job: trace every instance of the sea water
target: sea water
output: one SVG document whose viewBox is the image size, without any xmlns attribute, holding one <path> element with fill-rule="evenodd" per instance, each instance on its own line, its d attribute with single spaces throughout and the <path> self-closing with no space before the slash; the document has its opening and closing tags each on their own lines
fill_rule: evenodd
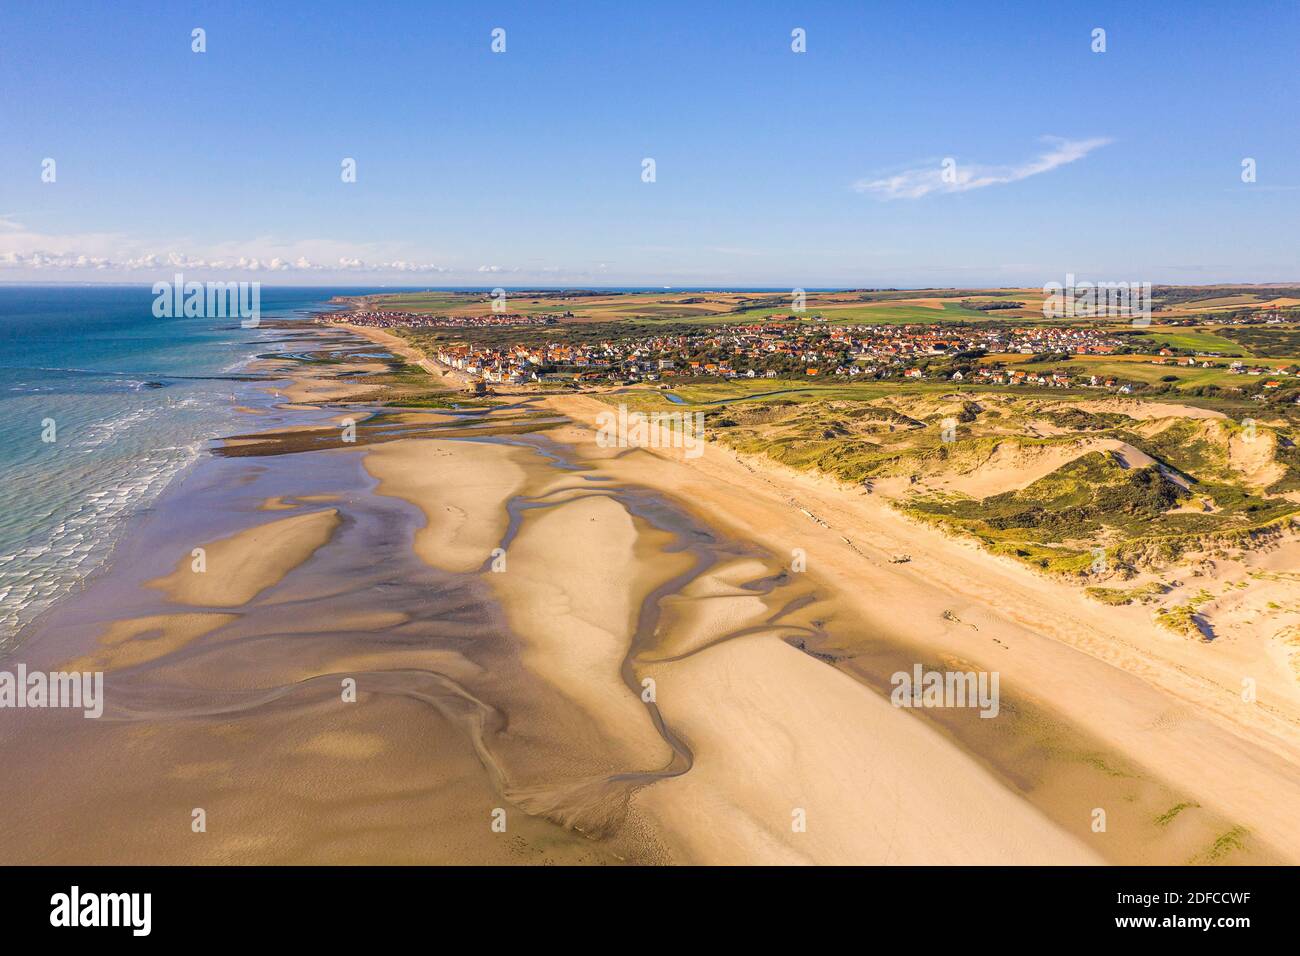
<svg viewBox="0 0 1300 956">
<path fill-rule="evenodd" d="M 242 380 L 255 356 L 276 350 L 277 319 L 303 318 L 341 290 L 263 287 L 261 324 L 245 329 L 237 318 L 155 318 L 151 286 L 0 285 L 0 652 L 13 643 L 24 625 L 62 596 L 79 587 L 87 575 L 104 562 L 130 516 L 149 506 L 165 486 L 201 455 L 210 440 L 249 427 L 235 405 L 255 400 L 257 385 Z"/>
</svg>

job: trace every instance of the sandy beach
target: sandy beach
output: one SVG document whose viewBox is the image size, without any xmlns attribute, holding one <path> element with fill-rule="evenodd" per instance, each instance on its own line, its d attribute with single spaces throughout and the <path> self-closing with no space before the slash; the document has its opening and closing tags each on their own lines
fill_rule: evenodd
<svg viewBox="0 0 1300 956">
<path fill-rule="evenodd" d="M 674 449 L 637 449 L 609 456 L 606 465 L 623 480 L 643 482 L 668 492 L 720 526 L 784 555 L 799 547 L 807 554 L 808 574 L 833 594 L 854 626 L 846 632 L 833 632 L 817 646 L 839 658 L 835 666 L 862 677 L 853 632 L 891 641 L 925 659 L 958 660 L 1001 671 L 1003 683 L 1051 718 L 1075 729 L 1125 775 L 1148 791 L 1147 799 L 1198 803 L 1197 813 L 1211 808 L 1220 819 L 1197 838 L 1189 837 L 1180 847 L 1193 857 L 1195 842 L 1217 826 L 1244 827 L 1259 840 L 1264 858 L 1296 859 L 1300 846 L 1288 810 L 1300 796 L 1300 699 L 1294 681 L 1262 643 L 1206 648 L 1163 637 L 1139 608 L 1098 608 L 1078 591 L 904 518 L 875 495 L 709 444 L 695 460 Z M 1093 781 L 1092 805 L 1075 782 L 1071 788 L 1049 783 L 1035 800 L 1058 816 L 1085 822 L 1072 828 L 1101 853 L 1107 840 L 1089 837 L 1085 820 L 1091 806 L 1106 806 L 1100 781 Z M 584 396 L 550 401 L 584 427 L 557 430 L 554 437 L 595 449 L 593 424 L 608 405 Z M 1159 844 L 1177 845 L 1172 829 L 1135 828 L 1120 841 L 1129 846 L 1123 858 L 1142 863 Z M 1239 682 L 1248 673 L 1262 688 L 1256 702 L 1243 702 Z M 893 564 L 890 557 L 905 551 L 912 560 Z M 1185 826 L 1197 814 L 1178 814 Z M 1112 834 L 1118 814 L 1109 813 Z"/>
<path fill-rule="evenodd" d="M 1292 858 L 1298 850 L 1285 807 L 1265 794 L 1297 794 L 1295 693 L 1276 668 L 1253 669 L 1269 689 L 1262 702 L 1245 707 L 1232 683 L 1244 663 L 1162 640 L 1148 621 L 1135 628 L 1134 614 L 1099 610 L 1069 590 L 909 521 L 862 493 L 710 446 L 697 461 L 670 450 L 597 448 L 591 426 L 606 404 L 574 396 L 545 402 L 582 425 L 548 433 L 625 486 L 646 486 L 668 494 L 698 518 L 782 557 L 798 546 L 810 554 L 807 580 L 852 628 L 820 634 L 817 650 L 828 651 L 841 671 L 869 684 L 880 679 L 856 652 L 862 631 L 924 660 L 954 660 L 996 669 L 1037 714 L 1025 720 L 1060 736 L 1049 748 L 1078 751 L 1048 763 L 1028 794 L 1034 811 L 1045 813 L 1076 837 L 1071 852 L 1131 862 L 1190 859 L 1239 826 L 1253 835 L 1256 859 Z M 806 703 L 834 693 L 824 663 L 795 652 L 791 660 L 814 663 L 809 682 L 788 698 L 768 692 L 746 701 L 734 689 L 762 685 L 762 673 L 780 673 L 783 687 L 794 681 L 782 628 L 770 629 L 775 642 L 759 639 L 772 608 L 740 609 L 757 599 L 744 592 L 708 595 L 708 618 L 698 623 L 679 611 L 660 633 L 672 651 L 633 657 L 676 657 L 662 681 L 691 680 L 702 691 L 662 704 L 668 723 L 694 744 L 708 730 L 686 730 L 702 717 L 752 763 L 764 748 L 759 726 L 779 727 L 784 742 L 802 726 L 810 765 L 844 769 L 845 791 L 825 798 L 841 821 L 856 805 L 865 819 L 878 819 L 886 810 L 865 802 L 848 758 L 886 751 L 900 773 L 913 756 L 917 781 L 941 763 L 952 742 L 939 739 L 932 754 L 910 737 L 888 746 L 896 733 L 921 733 L 913 718 L 886 707 L 884 717 L 858 712 L 882 702 L 855 685 L 838 710 L 852 728 L 872 728 L 863 738 L 831 717 L 812 720 Z M 755 793 L 752 774 L 718 771 L 714 792 L 702 795 L 713 765 L 697 752 L 690 772 L 639 791 L 634 802 L 652 814 L 679 789 L 687 805 L 710 801 L 734 808 L 722 816 L 743 827 L 761 819 L 764 846 L 787 835 L 768 809 L 760 815 L 740 809 Z M 773 859 L 908 861 L 997 859 L 1003 836 L 980 846 L 973 837 L 980 830 L 955 807 L 942 811 L 962 819 L 963 840 L 883 853 L 878 842 L 846 843 L 852 828 L 838 827 L 821 854 L 810 850 L 811 839 L 776 850 Z M 757 849 L 708 818 L 707 836 L 679 823 L 683 844 L 703 850 L 709 859 L 752 860 Z M 977 768 L 962 768 L 962 810 L 997 820 L 1010 809 L 981 808 L 970 794 L 982 779 Z M 563 564 L 553 550 L 544 581 L 567 604 L 574 600 L 558 576 Z M 790 750 L 782 750 L 757 776 L 774 780 L 792 772 Z M 1090 830 L 1092 810 L 1109 806 L 1108 841 Z M 1033 763 L 1020 751 L 1000 768 L 1012 778 Z M 507 608 L 521 599 L 510 574 L 499 577 Z M 831 782 L 806 769 L 787 790 Z M 552 618 L 525 595 L 525 622 Z M 1153 823 L 1171 808 L 1186 804 L 1176 827 Z M 710 584 L 706 574 L 669 600 L 688 604 L 690 591 Z M 907 565 L 890 564 L 887 557 L 903 549 L 915 555 Z M 550 538 L 569 541 L 581 532 L 580 521 Z M 563 641 L 548 646 L 547 663 L 558 660 Z M 937 793 L 922 803 L 927 809 L 944 804 Z M 783 701 L 792 709 L 787 720 L 775 717 Z M 630 713 L 616 723 L 624 729 L 637 726 Z M 721 717 L 721 698 L 737 708 Z M 1041 852 L 1041 832 L 1026 842 Z M 1184 757 L 1193 746 L 1201 756 L 1194 763 Z M 700 714 L 688 705 L 705 701 L 710 705 Z M 737 631 L 745 635 L 742 646 L 729 643 Z M 903 823 L 897 833 L 911 833 L 920 827 Z M 591 710 L 617 714 L 616 704 Z M 575 577 L 598 581 L 588 569 Z M 761 570 L 783 573 L 779 562 Z"/>
<path fill-rule="evenodd" d="M 522 395 L 494 409 L 389 410 L 374 403 L 383 391 L 343 377 L 393 336 L 362 328 L 356 354 L 329 369 L 283 360 L 233 454 L 208 458 L 137 526 L 105 575 L 40 621 L 22 647 L 31 665 L 105 670 L 105 717 L 34 710 L 3 726 L 0 760 L 19 771 L 0 778 L 0 855 L 5 863 L 323 863 L 1036 864 L 1297 862 L 1300 843 L 1289 808 L 1300 805 L 1300 704 L 1275 654 L 1245 642 L 1215 653 L 1161 639 L 1139 608 L 1100 608 L 1066 588 L 904 518 L 875 496 L 708 444 L 697 459 L 674 449 L 601 447 L 593 424 L 608 405 L 589 395 Z M 964 708 L 904 709 L 890 703 L 890 676 L 917 666 L 1000 673 L 1002 704 L 995 720 Z M 346 419 L 364 423 L 356 445 L 318 442 Z M 1247 706 L 1237 692 L 1242 669 L 1258 675 L 1259 701 Z"/>
<path fill-rule="evenodd" d="M 415 474 L 438 455 L 462 455 L 455 449 L 423 442 L 394 442 L 371 453 L 367 467 L 381 478 L 380 490 L 420 504 L 430 519 L 416 544 L 424 558 L 450 571 L 487 567 L 506 526 L 482 535 L 486 514 L 505 518 L 507 502 L 519 494 L 529 503 L 508 541 L 504 570 L 485 572 L 520 643 L 522 666 L 552 687 L 598 731 L 617 771 L 604 778 L 583 777 L 521 788 L 516 800 L 586 832 L 607 833 L 630 817 L 656 833 L 680 862 L 731 863 L 1101 862 L 1101 856 L 1025 803 L 932 728 L 898 711 L 852 678 L 788 644 L 787 635 L 812 631 L 817 605 L 782 613 L 815 595 L 764 554 L 747 553 L 743 539 L 721 545 L 746 557 L 704 548 L 693 556 L 674 540 L 671 523 L 637 515 L 640 471 L 611 459 L 583 458 L 586 473 L 556 477 L 517 447 L 476 445 L 438 482 L 398 479 L 399 461 Z M 459 468 L 500 480 L 457 480 Z M 659 606 L 671 602 L 672 620 L 659 623 Z M 646 680 L 653 681 L 654 711 L 646 706 Z"/>
</svg>

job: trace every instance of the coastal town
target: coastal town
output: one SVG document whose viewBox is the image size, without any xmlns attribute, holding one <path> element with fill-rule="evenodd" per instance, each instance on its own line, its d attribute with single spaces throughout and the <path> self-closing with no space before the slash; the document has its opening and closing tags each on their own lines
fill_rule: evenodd
<svg viewBox="0 0 1300 956">
<path fill-rule="evenodd" d="M 515 313 L 495 312 L 480 316 L 454 318 L 437 316 L 417 315 L 409 312 L 389 310 L 365 310 L 339 314 L 338 320 L 354 325 L 389 330 L 411 328 L 473 328 L 526 325 L 556 325 L 558 320 L 551 316 L 534 316 Z M 336 315 L 323 315 L 325 319 L 336 318 Z"/>
<path fill-rule="evenodd" d="M 1148 357 L 1111 327 L 1093 325 L 897 324 L 838 326 L 800 322 L 796 316 L 772 316 L 758 323 L 673 328 L 657 334 L 640 327 L 601 330 L 600 337 L 556 336 L 554 317 L 493 313 L 475 316 L 441 317 L 394 311 L 351 311 L 320 314 L 317 321 L 371 327 L 411 334 L 442 333 L 420 343 L 435 360 L 481 383 L 503 385 L 538 383 L 636 384 L 685 379 L 802 379 L 935 381 L 1052 388 L 1104 388 L 1128 395 L 1138 384 L 1115 374 L 1083 374 L 1037 366 L 1082 358 L 1124 357 L 1158 365 L 1221 369 L 1233 374 L 1268 377 L 1263 388 L 1277 389 L 1298 370 L 1285 364 L 1253 365 L 1216 353 L 1177 352 L 1165 347 Z M 492 341 L 474 341 L 473 331 L 495 329 Z M 517 336 L 501 335 L 514 326 L 520 328 Z M 464 330 L 465 336 L 449 336 L 450 330 Z M 539 336 L 536 326 L 552 326 Z"/>
</svg>

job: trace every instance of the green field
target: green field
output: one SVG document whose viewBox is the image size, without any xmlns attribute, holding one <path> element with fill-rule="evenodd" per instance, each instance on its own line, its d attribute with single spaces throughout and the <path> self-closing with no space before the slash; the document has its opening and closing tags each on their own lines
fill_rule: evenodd
<svg viewBox="0 0 1300 956">
<path fill-rule="evenodd" d="M 378 310 L 405 311 L 415 313 L 440 314 L 463 307 L 476 299 L 461 294 L 433 292 L 429 293 L 403 293 L 386 296 L 376 296 L 369 299 L 368 303 L 369 307 Z M 483 304 L 487 306 L 487 300 L 483 298 Z"/>
<path fill-rule="evenodd" d="M 810 305 L 805 312 L 799 314 L 799 320 L 811 322 L 819 315 L 829 325 L 924 324 L 943 322 L 983 322 L 997 320 L 1006 320 L 1006 316 L 964 308 L 957 303 L 945 302 L 941 309 L 912 305 L 877 305 L 817 307 Z M 789 317 L 792 313 L 787 306 L 751 310 L 723 317 L 722 321 L 752 323 L 774 316 Z"/>
<path fill-rule="evenodd" d="M 1236 295 L 1218 296 L 1202 299 L 1190 300 L 1182 303 L 1182 307 L 1196 309 L 1218 309 L 1253 305 L 1269 300 L 1258 294 L 1245 293 Z"/>
<path fill-rule="evenodd" d="M 665 390 L 648 387 L 628 388 L 596 395 L 601 400 L 614 405 L 623 404 L 634 410 L 703 409 L 739 402 L 772 402 L 805 404 L 828 401 L 867 401 L 898 396 L 973 396 L 978 393 L 1052 399 L 1059 402 L 1099 397 L 1095 390 L 1071 389 L 1053 389 L 1047 392 L 1040 388 L 1021 386 L 958 385 L 948 381 L 926 381 L 918 382 L 893 380 L 846 383 L 819 383 L 797 379 L 744 379 L 725 381 L 685 382 Z M 669 393 L 681 401 L 668 399 Z"/>
<path fill-rule="evenodd" d="M 1138 347 L 1155 351 L 1162 347 L 1191 350 L 1200 353 L 1216 352 L 1226 357 L 1248 357 L 1252 354 L 1239 343 L 1211 332 L 1181 329 L 1153 330 L 1124 336 L 1124 341 Z"/>
<path fill-rule="evenodd" d="M 1207 385 L 1239 388 L 1256 384 L 1269 378 L 1268 374 L 1260 376 L 1233 374 L 1226 366 L 1209 368 L 1154 364 L 1148 359 L 1128 360 L 1100 357 L 1080 357 L 1067 362 L 1046 366 L 1046 370 L 1063 370 L 1074 376 L 1114 377 L 1121 382 L 1156 384 L 1170 384 L 1181 391 Z M 1285 365 L 1298 363 L 1295 358 L 1280 358 L 1259 361 L 1261 366 L 1269 370 Z"/>
<path fill-rule="evenodd" d="M 808 292 L 805 310 L 793 314 L 790 293 L 771 291 L 709 291 L 665 290 L 653 293 L 574 290 L 517 290 L 509 292 L 505 307 L 508 313 L 556 317 L 567 324 L 611 322 L 676 323 L 721 325 L 759 323 L 774 317 L 838 325 L 882 325 L 952 323 L 1003 323 L 1013 325 L 1077 325 L 1079 319 L 1043 317 L 1041 292 L 1033 289 L 991 290 L 857 290 Z M 1294 328 L 1228 327 L 1207 305 L 1228 315 L 1240 313 L 1246 306 L 1267 301 L 1252 293 L 1213 295 L 1215 291 L 1178 288 L 1160 290 L 1172 307 L 1156 321 L 1166 321 L 1188 303 L 1206 311 L 1197 313 L 1198 327 L 1175 327 L 1134 330 L 1129 319 L 1099 319 L 1087 324 L 1109 325 L 1141 347 L 1155 350 L 1162 346 L 1243 358 L 1294 351 L 1300 332 Z M 379 294 L 366 297 L 369 308 L 456 317 L 488 315 L 492 302 L 486 292 L 432 292 Z M 984 311 L 965 307 L 961 302 L 984 303 L 1010 299 L 1024 304 L 1022 309 Z"/>
<path fill-rule="evenodd" d="M 1159 566 L 1206 547 L 1241 546 L 1286 528 L 1300 505 L 1271 493 L 1292 489 L 1300 480 L 1292 455 L 1279 451 L 1276 461 L 1286 469 L 1266 493 L 1245 484 L 1231 457 L 1228 443 L 1242 426 L 1229 420 L 1180 419 L 1156 430 L 1122 413 L 1092 412 L 1059 403 L 1087 396 L 1065 391 L 958 391 L 941 383 L 818 387 L 768 381 L 684 386 L 678 396 L 693 404 L 674 407 L 704 410 L 712 439 L 744 453 L 765 455 L 792 468 L 817 471 L 856 485 L 908 478 L 912 490 L 895 502 L 909 515 L 977 539 L 988 549 L 1052 572 L 1087 576 L 1100 547 L 1111 563 L 1135 567 Z M 1074 450 L 1082 439 L 1115 439 L 1148 454 L 1158 464 L 1134 465 L 1108 450 L 1083 451 L 1028 485 L 979 498 L 926 484 L 979 473 L 990 463 L 1020 456 L 1027 468 L 1039 455 Z M 606 402 L 624 402 L 645 411 L 671 408 L 662 394 L 639 390 L 601 395 Z M 957 438 L 945 438 L 940 423 L 961 423 Z M 1190 488 L 1165 477 L 1164 466 L 1190 483 Z M 1063 430 L 1046 436 L 1039 431 L 1046 422 Z"/>
<path fill-rule="evenodd" d="M 1300 353 L 1300 328 L 1293 326 L 1276 326 L 1270 327 L 1250 326 L 1221 329 L 1221 334 L 1232 339 L 1239 347 L 1250 350 L 1256 357 L 1279 358 L 1289 362 L 1296 362 L 1295 356 Z"/>
<path fill-rule="evenodd" d="M 1229 372 L 1227 368 L 1205 368 L 1154 364 L 1149 361 L 1130 361 L 1085 358 L 1051 366 L 1051 370 L 1063 370 L 1074 376 L 1088 376 L 1095 375 L 1100 378 L 1113 377 L 1122 382 L 1156 384 L 1170 376 L 1176 377 L 1176 382 L 1169 383 L 1180 389 L 1188 389 L 1204 385 L 1242 385 L 1255 379 L 1247 379 Z"/>
<path fill-rule="evenodd" d="M 743 296 L 732 293 L 713 295 L 674 295 L 634 294 L 561 298 L 511 294 L 505 302 L 508 313 L 563 316 L 566 312 L 583 321 L 669 320 L 705 324 L 756 323 L 777 315 L 787 319 L 793 312 L 788 302 L 747 309 L 746 302 L 771 303 L 773 296 Z M 830 324 L 894 324 L 1010 320 L 1006 313 L 986 312 L 964 308 L 956 301 L 944 302 L 941 309 L 912 304 L 833 302 L 818 304 L 816 295 L 810 295 L 806 310 L 798 315 L 804 322 L 819 314 Z M 430 292 L 374 296 L 367 301 L 373 309 L 440 315 L 488 314 L 491 301 L 484 295 Z"/>
</svg>

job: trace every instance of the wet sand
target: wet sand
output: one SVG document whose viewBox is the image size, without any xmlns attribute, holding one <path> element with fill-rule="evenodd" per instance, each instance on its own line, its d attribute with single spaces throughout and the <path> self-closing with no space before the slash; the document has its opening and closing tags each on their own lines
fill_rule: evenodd
<svg viewBox="0 0 1300 956">
<path fill-rule="evenodd" d="M 539 426 L 516 408 L 399 414 L 373 407 L 312 407 L 329 399 L 315 368 L 279 363 L 290 378 L 256 400 L 257 452 L 208 457 L 131 529 L 108 570 L 26 632 L 17 656 L 31 667 L 92 666 L 105 670 L 105 716 L 89 721 L 78 711 L 7 711 L 0 722 L 0 863 L 989 863 L 1186 862 L 1239 824 L 1020 688 L 1003 692 L 1003 718 L 982 721 L 973 711 L 903 711 L 888 704 L 888 674 L 916 663 L 959 664 L 940 644 L 909 640 L 907 612 L 878 591 L 876 612 L 861 613 L 862 584 L 816 570 L 793 574 L 779 540 L 773 514 L 720 509 L 673 470 L 688 467 L 641 451 L 598 449 L 584 423 Z M 373 423 L 370 440 L 349 444 L 283 437 L 334 429 L 342 411 Z M 1225 862 L 1284 858 L 1274 842 L 1252 834 Z M 1109 833 L 1092 832 L 1090 810 L 1108 808 Z M 205 548 L 206 571 L 193 570 L 193 548 Z M 1157 821 L 1178 804 L 1201 804 Z"/>
<path fill-rule="evenodd" d="M 247 604 L 262 591 L 276 584 L 328 542 L 340 523 L 338 509 L 329 508 L 262 523 L 228 537 L 204 543 L 182 558 L 174 572 L 150 582 L 149 586 L 162 590 L 172 602 L 202 606 L 235 607 Z"/>
<path fill-rule="evenodd" d="M 9 770 L 0 781 L 0 860 L 6 863 L 617 863 L 663 859 L 652 838 L 629 831 L 598 842 L 512 805 L 505 793 L 552 780 L 552 769 L 593 776 L 616 766 L 603 741 L 559 696 L 523 669 L 498 606 L 474 575 L 447 573 L 420 560 L 411 547 L 423 520 L 419 508 L 377 493 L 360 448 L 267 457 L 209 458 L 143 517 L 103 573 L 74 601 L 56 608 L 20 646 L 23 661 L 47 668 L 92 664 L 105 670 L 106 714 L 96 721 L 70 711 L 6 711 L 0 725 L 0 756 Z M 329 411 L 271 406 L 264 408 L 267 428 L 317 427 Z M 189 570 L 194 547 L 208 548 L 206 572 Z"/>
<path fill-rule="evenodd" d="M 1128 863 L 1271 862 L 1300 859 L 1300 837 L 1292 823 L 1300 798 L 1300 726 L 1293 698 L 1269 692 L 1247 705 L 1232 681 L 1218 684 L 1214 667 L 1192 668 L 1186 656 L 1167 660 L 1137 639 L 1131 616 L 1096 607 L 1077 593 L 903 518 L 872 495 L 708 444 L 699 458 L 688 459 L 677 449 L 599 449 L 595 440 L 595 415 L 611 407 L 590 396 L 547 398 L 544 404 L 567 414 L 575 424 L 548 433 L 555 440 L 580 449 L 620 481 L 645 483 L 683 503 L 696 515 L 765 549 L 789 569 L 797 547 L 808 565 L 805 575 L 822 600 L 819 629 L 795 639 L 806 651 L 887 697 L 890 675 L 920 662 L 932 668 L 997 669 L 1002 675 L 1003 716 L 987 721 L 955 708 L 911 711 L 996 772 L 999 778 L 1109 861 Z M 1096 809 L 1106 811 L 1106 833 L 1094 833 L 1091 820 Z M 890 557 L 905 551 L 913 557 L 907 564 L 891 564 Z"/>
</svg>

